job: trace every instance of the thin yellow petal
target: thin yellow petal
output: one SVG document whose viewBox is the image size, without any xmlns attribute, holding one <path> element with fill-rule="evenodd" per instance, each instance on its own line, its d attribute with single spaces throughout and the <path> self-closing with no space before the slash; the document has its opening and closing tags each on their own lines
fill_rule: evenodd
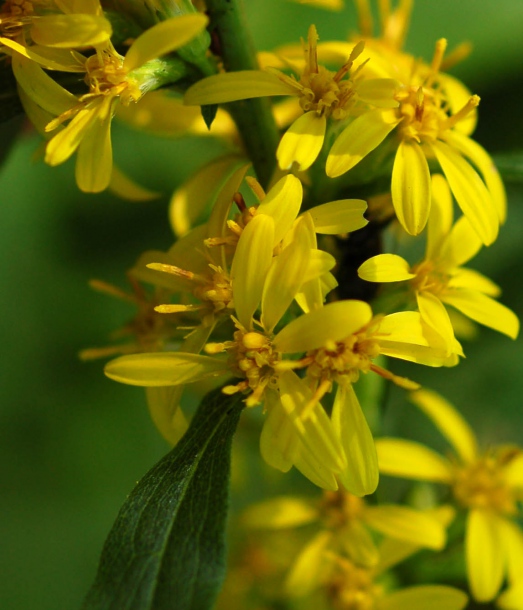
<svg viewBox="0 0 523 610">
<path fill-rule="evenodd" d="M 146 387 L 146 394 L 149 412 L 154 423 L 160 432 L 171 445 L 176 445 L 188 428 L 188 423 L 179 405 L 184 386 L 165 386 L 163 387 Z"/>
<path fill-rule="evenodd" d="M 68 15 L 44 15 L 34 20 L 31 30 L 31 37 L 37 44 L 45 46 L 68 49 L 79 47 L 99 45 L 108 41 L 112 34 L 112 28 L 110 22 L 103 16 L 80 14 L 72 14 Z"/>
<path fill-rule="evenodd" d="M 386 536 L 394 538 L 423 547 L 439 550 L 443 549 L 446 543 L 446 529 L 438 520 L 423 512 L 404 506 L 383 504 L 379 506 L 370 506 L 365 509 L 363 519 L 368 526 Z"/>
<path fill-rule="evenodd" d="M 311 249 L 309 252 L 309 257 L 307 269 L 303 277 L 303 283 L 313 280 L 316 280 L 334 268 L 336 264 L 336 259 L 328 253 L 317 249 Z"/>
<path fill-rule="evenodd" d="M 253 98 L 280 95 L 293 95 L 295 90 L 280 80 L 277 75 L 267 72 L 252 70 L 246 70 L 214 75 L 199 81 L 189 88 L 184 97 L 184 103 L 188 105 L 201 105 L 216 104 Z"/>
<path fill-rule="evenodd" d="M 242 524 L 249 528 L 274 529 L 281 529 L 297 527 L 313 522 L 319 518 L 319 513 L 318 509 L 310 499 L 291 496 L 281 496 L 258 503 L 248 507 L 244 512 L 242 516 Z"/>
<path fill-rule="evenodd" d="M 395 158 L 392 175 L 392 199 L 397 218 L 405 230 L 412 235 L 418 235 L 424 229 L 429 216 L 431 205 L 431 184 L 428 164 L 421 146 L 414 141 L 402 141 L 399 145 Z"/>
<path fill-rule="evenodd" d="M 161 353 L 147 353 L 124 356 L 111 361 L 106 366 L 104 372 L 110 378 L 125 384 L 149 387 L 172 386 L 199 381 L 206 378 L 228 373 L 227 363 L 216 358 L 190 353 L 163 352 Z"/>
<path fill-rule="evenodd" d="M 494 298 L 499 297 L 501 293 L 500 287 L 488 278 L 475 270 L 464 268 L 462 267 L 452 272 L 452 276 L 448 283 L 448 288 L 461 288 L 468 289 L 480 292 Z"/>
<path fill-rule="evenodd" d="M 301 352 L 322 347 L 328 342 L 342 340 L 361 328 L 371 320 L 373 314 L 370 307 L 366 302 L 352 300 L 354 301 L 340 301 L 328 304 L 320 309 L 313 311 L 294 320 L 282 329 L 273 340 L 273 344 L 276 349 L 284 353 Z"/>
<path fill-rule="evenodd" d="M 339 540 L 346 552 L 354 563 L 360 566 L 369 567 L 373 567 L 378 563 L 380 554 L 374 542 L 370 532 L 364 523 L 356 519 L 352 519 L 340 533 Z"/>
<path fill-rule="evenodd" d="M 446 180 L 441 174 L 433 174 L 431 178 L 432 190 L 432 201 L 430 213 L 427 225 L 427 235 L 426 260 L 435 260 L 443 242 L 451 230 L 453 219 L 453 204 L 450 189 Z"/>
<path fill-rule="evenodd" d="M 416 292 L 418 308 L 424 322 L 430 326 L 433 330 L 441 336 L 450 354 L 453 348 L 455 340 L 454 331 L 448 312 L 439 298 L 430 292 Z"/>
<path fill-rule="evenodd" d="M 357 93 L 359 98 L 363 101 L 379 108 L 398 108 L 399 102 L 393 98 L 400 86 L 399 82 L 393 79 L 387 79 L 383 78 L 373 79 L 368 78 L 358 83 Z"/>
<path fill-rule="evenodd" d="M 472 167 L 462 156 L 446 143 L 438 141 L 431 146 L 449 183 L 451 189 L 458 204 L 484 244 L 489 245 L 493 243 L 498 235 L 499 225 L 499 217 L 491 196 L 485 185 L 477 173 Z"/>
<path fill-rule="evenodd" d="M 370 258 L 361 265 L 358 269 L 358 276 L 366 281 L 383 283 L 386 282 L 406 281 L 417 276 L 410 272 L 410 267 L 407 261 L 398 255 L 390 254 L 382 254 Z"/>
<path fill-rule="evenodd" d="M 346 469 L 340 473 L 338 477 L 343 486 L 351 493 L 359 497 L 373 493 L 377 487 L 379 479 L 378 461 L 373 437 L 354 390 L 351 384 L 338 386 L 332 413 L 332 424 L 345 452 L 348 464 Z"/>
<path fill-rule="evenodd" d="M 264 406 L 267 413 L 260 437 L 260 453 L 267 464 L 283 472 L 287 472 L 291 469 L 293 462 L 298 450 L 299 441 L 296 432 L 292 423 L 281 406 L 279 400 L 279 396 L 274 392 L 267 390 L 265 394 Z"/>
<path fill-rule="evenodd" d="M 434 254 L 439 264 L 450 270 L 467 262 L 476 255 L 481 248 L 482 242 L 469 221 L 464 215 L 454 224 L 446 239 L 442 242 L 439 253 Z"/>
<path fill-rule="evenodd" d="M 294 563 L 285 581 L 284 587 L 287 595 L 291 597 L 302 597 L 309 594 L 312 591 L 320 584 L 323 573 L 329 560 L 325 552 L 332 539 L 332 533 L 328 531 L 321 531 L 304 547 Z"/>
<path fill-rule="evenodd" d="M 399 122 L 397 118 L 393 120 L 380 110 L 373 110 L 362 115 L 349 124 L 347 128 L 340 134 L 331 148 L 326 162 L 326 172 L 329 177 L 338 177 L 351 169 L 380 144 Z"/>
<path fill-rule="evenodd" d="M 423 389 L 409 394 L 410 400 L 427 415 L 451 444 L 457 453 L 464 462 L 470 463 L 476 459 L 478 452 L 476 438 L 471 428 L 458 411 L 447 401 L 441 396 L 435 392 Z"/>
<path fill-rule="evenodd" d="M 501 534 L 501 539 L 500 544 L 505 547 L 507 559 L 507 569 L 509 581 L 513 583 L 523 582 L 522 578 L 523 572 L 523 532 L 518 524 L 508 519 L 499 519 L 498 524 L 499 530 Z"/>
<path fill-rule="evenodd" d="M 314 162 L 317 158 L 323 145 L 326 127 L 326 119 L 323 115 L 318 116 L 315 110 L 304 114 L 293 122 L 282 138 L 276 152 L 278 162 L 281 169 L 289 169 L 295 162 L 298 166 L 298 171 L 306 171 Z"/>
<path fill-rule="evenodd" d="M 460 610 L 464 609 L 468 602 L 468 598 L 466 594 L 458 589 L 442 585 L 418 585 L 390 593 L 384 598 L 377 601 L 376 606 L 376 610 L 404 610 L 408 609 L 417 610 Z"/>
<path fill-rule="evenodd" d="M 0 37 L 0 44 L 14 51 L 13 57 L 17 54 L 38 64 L 47 69 L 69 72 L 85 72 L 85 58 L 80 54 L 74 51 L 68 50 L 55 49 L 38 45 L 27 47 L 15 41 L 8 38 Z"/>
<path fill-rule="evenodd" d="M 274 245 L 278 244 L 284 237 L 291 228 L 298 215 L 302 203 L 303 195 L 303 188 L 300 180 L 290 174 L 280 179 L 269 191 L 258 207 L 257 213 L 265 214 L 271 217 L 274 222 Z"/>
<path fill-rule="evenodd" d="M 317 233 L 334 235 L 348 233 L 355 231 L 367 225 L 368 221 L 363 215 L 367 209 L 367 205 L 365 201 L 357 199 L 347 199 L 334 201 L 313 207 L 309 211 L 313 220 L 315 229 Z"/>
<path fill-rule="evenodd" d="M 505 559 L 502 545 L 500 543 L 500 530 L 496 514 L 487 510 L 473 509 L 468 513 L 465 540 L 465 552 L 469 585 L 474 599 L 480 602 L 487 602 L 492 600 L 498 593 L 502 583 L 505 570 Z"/>
<path fill-rule="evenodd" d="M 511 585 L 498 596 L 496 600 L 496 607 L 500 608 L 503 610 L 521 610 L 523 607 L 523 582 L 517 580 L 515 585 Z"/>
<path fill-rule="evenodd" d="M 98 109 L 90 108 L 86 108 L 79 111 L 64 129 L 57 133 L 48 143 L 46 149 L 45 160 L 49 165 L 54 166 L 58 165 L 66 161 L 76 150 L 80 144 L 86 133 L 94 122 L 98 119 Z"/>
<path fill-rule="evenodd" d="M 156 24 L 144 32 L 132 43 L 125 56 L 123 67 L 128 72 L 140 67 L 148 61 L 172 52 L 186 44 L 206 27 L 209 19 L 203 14 L 195 13 L 174 17 Z"/>
<path fill-rule="evenodd" d="M 444 303 L 451 305 L 470 318 L 477 322 L 504 334 L 515 340 L 519 333 L 520 322 L 518 318 L 514 312 L 497 301 L 482 293 L 464 289 L 456 289 L 454 290 L 447 290 L 441 297 Z"/>
<path fill-rule="evenodd" d="M 112 108 L 113 100 L 104 97 L 100 110 L 96 119 L 86 131 L 78 148 L 75 176 L 78 187 L 84 192 L 96 193 L 105 190 L 110 184 L 112 173 L 112 149 L 110 128 L 112 119 Z"/>
<path fill-rule="evenodd" d="M 453 470 L 451 464 L 445 459 L 430 449 L 416 442 L 390 438 L 382 438 L 375 441 L 378 458 L 380 472 L 384 474 L 425 481 L 449 483 L 453 480 Z"/>
<path fill-rule="evenodd" d="M 266 277 L 271 264 L 274 238 L 274 223 L 272 218 L 264 214 L 257 214 L 245 227 L 238 242 L 231 269 L 231 279 L 236 311 L 239 320 L 246 329 L 250 329 L 252 325 L 252 317 L 260 302 Z"/>
</svg>

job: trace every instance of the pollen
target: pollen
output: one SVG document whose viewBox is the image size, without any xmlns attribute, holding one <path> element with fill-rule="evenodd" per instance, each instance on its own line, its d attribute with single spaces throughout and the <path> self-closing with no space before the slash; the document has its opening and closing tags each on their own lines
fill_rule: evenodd
<svg viewBox="0 0 523 610">
<path fill-rule="evenodd" d="M 85 82 L 89 86 L 90 92 L 82 97 L 82 102 L 93 96 L 119 96 L 121 104 L 128 105 L 132 102 L 138 101 L 142 95 L 140 88 L 136 85 L 132 79 L 128 78 L 128 72 L 123 68 L 124 58 L 117 53 L 111 45 L 106 49 L 98 50 L 97 53 L 88 58 L 85 65 L 86 71 Z"/>
</svg>

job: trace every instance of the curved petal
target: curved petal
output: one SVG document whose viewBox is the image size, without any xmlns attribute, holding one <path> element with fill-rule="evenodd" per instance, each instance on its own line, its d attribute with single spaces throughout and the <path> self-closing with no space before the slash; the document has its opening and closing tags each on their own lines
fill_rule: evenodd
<svg viewBox="0 0 523 610">
<path fill-rule="evenodd" d="M 265 214 L 271 217 L 274 222 L 274 236 L 273 245 L 278 244 L 292 227 L 299 213 L 303 197 L 303 188 L 300 180 L 291 174 L 280 179 L 269 191 L 258 207 L 257 214 Z"/>
<path fill-rule="evenodd" d="M 425 258 L 428 260 L 437 260 L 440 249 L 444 240 L 450 232 L 453 220 L 453 202 L 448 184 L 444 177 L 440 174 L 432 174 L 432 202 L 427 227 L 427 239 L 426 254 Z"/>
<path fill-rule="evenodd" d="M 368 221 L 363 215 L 367 209 L 367 205 L 365 201 L 357 199 L 349 199 L 334 201 L 316 206 L 308 210 L 313 220 L 316 233 L 334 235 L 348 233 L 355 231 L 367 225 Z"/>
<path fill-rule="evenodd" d="M 319 117 L 315 111 L 310 111 L 295 120 L 283 136 L 278 146 L 276 154 L 280 169 L 289 169 L 295 162 L 298 166 L 298 171 L 305 171 L 312 165 L 317 158 L 323 145 L 326 128 L 326 118 L 322 115 Z"/>
<path fill-rule="evenodd" d="M 185 433 L 189 425 L 179 405 L 180 400 L 183 392 L 183 386 L 163 386 L 161 387 L 146 387 L 146 395 L 150 416 L 157 428 L 165 439 L 172 445 L 176 445 L 181 438 Z"/>
<path fill-rule="evenodd" d="M 98 45 L 107 42 L 112 34 L 112 28 L 110 22 L 103 16 L 83 14 L 75 14 L 63 15 L 58 14 L 41 16 L 34 20 L 30 36 L 37 44 L 51 47 L 69 49 L 78 47 Z"/>
<path fill-rule="evenodd" d="M 404 506 L 383 504 L 379 506 L 370 506 L 366 508 L 363 517 L 366 524 L 373 529 L 388 537 L 395 538 L 419 546 L 439 550 L 443 549 L 446 543 L 446 531 L 444 526 L 435 518 L 423 512 Z"/>
<path fill-rule="evenodd" d="M 329 177 L 337 177 L 347 172 L 360 162 L 364 157 L 377 147 L 396 126 L 399 121 L 380 110 L 373 110 L 366 113 L 352 121 L 340 134 L 331 148 L 326 162 L 326 172 Z"/>
<path fill-rule="evenodd" d="M 416 274 L 411 273 L 409 264 L 406 260 L 399 256 L 394 254 L 381 254 L 370 258 L 361 265 L 358 269 L 358 276 L 366 281 L 383 283 L 390 282 L 405 281 L 416 277 Z"/>
<path fill-rule="evenodd" d="M 361 328 L 371 320 L 373 314 L 370 307 L 366 302 L 352 300 L 330 303 L 319 309 L 310 312 L 294 320 L 282 329 L 273 340 L 273 344 L 276 349 L 284 353 L 302 352 L 319 348 L 329 342 L 342 340 Z"/>
<path fill-rule="evenodd" d="M 523 607 L 523 582 L 517 580 L 515 585 L 511 585 L 500 594 L 496 600 L 496 607 L 500 608 L 503 610 L 521 610 Z"/>
<path fill-rule="evenodd" d="M 280 496 L 249 506 L 243 513 L 241 518 L 242 524 L 249 528 L 276 529 L 283 529 L 297 527 L 313 522 L 319 518 L 319 510 L 309 498 L 300 498 L 293 496 Z"/>
<path fill-rule="evenodd" d="M 504 478 L 508 485 L 515 488 L 523 489 L 523 453 L 519 453 L 505 466 L 504 471 Z"/>
<path fill-rule="evenodd" d="M 437 393 L 426 389 L 422 389 L 410 394 L 409 399 L 420 409 L 427 415 L 451 444 L 456 452 L 465 463 L 470 463 L 477 458 L 478 452 L 476 437 L 468 424 L 456 409 L 447 401 Z"/>
<path fill-rule="evenodd" d="M 368 78 L 358 83 L 357 92 L 359 98 L 363 101 L 374 106 L 381 108 L 398 108 L 399 103 L 394 97 L 397 91 L 400 87 L 400 83 L 396 80 L 383 78 Z"/>
<path fill-rule="evenodd" d="M 474 270 L 462 267 L 452 272 L 451 278 L 448 283 L 448 288 L 468 289 L 480 292 L 494 298 L 500 296 L 501 290 L 498 285 L 491 280 L 480 273 Z"/>
<path fill-rule="evenodd" d="M 461 216 L 456 222 L 441 245 L 440 250 L 435 256 L 439 266 L 449 270 L 449 271 L 467 262 L 476 255 L 481 248 L 482 242 L 469 221 L 465 216 Z"/>
<path fill-rule="evenodd" d="M 380 555 L 379 551 L 375 544 L 372 536 L 367 527 L 360 520 L 352 519 L 344 529 L 339 534 L 339 540 L 345 551 L 353 562 L 360 566 L 369 567 L 373 567 L 378 563 Z"/>
<path fill-rule="evenodd" d="M 507 519 L 503 519 L 498 522 L 502 539 L 499 543 L 505 548 L 507 559 L 507 569 L 509 581 L 515 584 L 519 582 L 523 583 L 522 577 L 523 573 L 523 533 L 519 525 Z"/>
<path fill-rule="evenodd" d="M 296 89 L 286 84 L 275 74 L 254 70 L 244 70 L 210 76 L 199 81 L 190 87 L 185 94 L 184 103 L 188 105 L 203 105 L 223 103 L 259 97 L 282 95 L 295 95 Z"/>
<path fill-rule="evenodd" d="M 432 450 L 416 442 L 390 438 L 382 438 L 375 441 L 378 458 L 380 473 L 389 475 L 425 481 L 449 483 L 453 480 L 453 471 L 450 462 Z"/>
<path fill-rule="evenodd" d="M 486 295 L 475 291 L 463 289 L 447 290 L 441 297 L 443 302 L 454 307 L 467 316 L 477 322 L 504 334 L 515 340 L 519 333 L 519 319 L 513 311 Z"/>
<path fill-rule="evenodd" d="M 340 440 L 348 462 L 347 468 L 338 475 L 339 480 L 348 491 L 359 497 L 373 493 L 377 487 L 379 478 L 378 461 L 373 437 L 351 383 L 346 386 L 339 384 L 332 412 L 332 422 L 334 430 Z"/>
<path fill-rule="evenodd" d="M 89 129 L 98 118 L 98 114 L 100 110 L 100 103 L 95 107 L 82 109 L 75 115 L 66 127 L 54 135 L 51 140 L 47 143 L 45 157 L 45 162 L 52 166 L 58 165 L 64 162 L 72 156 L 79 146 Z"/>
<path fill-rule="evenodd" d="M 431 206 L 431 184 L 429 168 L 422 147 L 414 141 L 401 141 L 397 150 L 393 167 L 391 189 L 394 208 L 399 222 L 410 235 L 418 235 L 424 228 L 428 220 Z"/>
<path fill-rule="evenodd" d="M 377 601 L 376 606 L 376 610 L 403 610 L 407 609 L 424 610 L 462 610 L 468 604 L 468 597 L 464 592 L 452 587 L 441 585 L 419 585 L 390 593 L 384 598 Z"/>
<path fill-rule="evenodd" d="M 260 438 L 260 453 L 267 464 L 274 468 L 283 472 L 288 472 L 292 467 L 294 458 L 297 453 L 297 449 L 299 441 L 293 425 L 282 408 L 279 402 L 279 398 L 276 393 L 269 390 L 265 392 L 264 406 L 267 412 Z"/>
<path fill-rule="evenodd" d="M 149 387 L 172 386 L 199 381 L 203 379 L 229 373 L 227 362 L 216 358 L 192 353 L 162 352 L 160 353 L 146 353 L 123 356 L 110 361 L 105 367 L 104 372 L 106 376 L 116 381 L 132 385 Z"/>
<path fill-rule="evenodd" d="M 126 53 L 123 65 L 124 69 L 128 72 L 140 67 L 148 61 L 162 56 L 175 50 L 185 45 L 208 25 L 208 19 L 205 15 L 197 13 L 174 17 L 158 23 L 145 31 L 136 38 Z"/>
<path fill-rule="evenodd" d="M 250 329 L 252 325 L 252 317 L 260 302 L 266 277 L 272 261 L 274 234 L 274 223 L 271 217 L 264 214 L 256 214 L 252 220 L 247 224 L 239 239 L 231 268 L 231 280 L 235 306 L 238 319 L 245 329 Z"/>
<path fill-rule="evenodd" d="M 0 36 L 0 45 L 7 47 L 16 52 L 13 57 L 17 54 L 38 64 L 47 69 L 59 71 L 85 73 L 85 57 L 78 53 L 69 49 L 56 49 L 39 45 L 35 45 L 27 47 L 11 39 Z"/>
<path fill-rule="evenodd" d="M 505 558 L 500 539 L 501 534 L 497 516 L 488 510 L 472 509 L 468 514 L 465 538 L 465 552 L 469 584 L 473 598 L 480 602 L 488 602 L 496 596 L 500 589 L 505 571 Z"/>
<path fill-rule="evenodd" d="M 441 336 L 447 348 L 448 355 L 452 352 L 455 341 L 454 330 L 448 314 L 443 304 L 438 297 L 429 292 L 416 292 L 417 302 L 419 311 L 425 323 L 429 325 L 434 331 Z"/>
<path fill-rule="evenodd" d="M 446 143 L 438 141 L 432 145 L 432 149 L 447 179 L 458 204 L 484 244 L 489 245 L 493 243 L 498 235 L 499 225 L 499 217 L 491 196 L 485 185 L 477 173 L 472 167 L 462 156 Z"/>
<path fill-rule="evenodd" d="M 325 568 L 329 561 L 326 551 L 332 539 L 332 533 L 328 531 L 321 531 L 303 548 L 295 561 L 285 581 L 285 590 L 288 595 L 292 597 L 302 597 L 307 595 L 319 585 Z"/>
</svg>

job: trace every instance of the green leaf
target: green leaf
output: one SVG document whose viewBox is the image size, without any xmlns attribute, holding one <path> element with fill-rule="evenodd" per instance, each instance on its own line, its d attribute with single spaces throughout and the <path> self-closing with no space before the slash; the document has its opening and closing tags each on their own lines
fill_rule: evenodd
<svg viewBox="0 0 523 610">
<path fill-rule="evenodd" d="M 210 105 L 201 105 L 201 113 L 204 120 L 208 129 L 210 130 L 213 122 L 216 116 L 218 108 L 218 104 L 214 104 Z"/>
<path fill-rule="evenodd" d="M 96 579 L 84 603 L 83 610 L 207 610 L 212 607 L 225 575 L 225 551 L 224 532 L 227 515 L 231 441 L 244 403 L 239 395 L 227 396 L 218 389 L 207 395 L 202 402 L 189 429 L 178 445 L 142 478 L 123 505 L 104 546 Z"/>
<path fill-rule="evenodd" d="M 508 153 L 494 156 L 495 163 L 503 179 L 508 183 L 520 184 L 523 183 L 523 151 L 516 151 Z"/>
</svg>

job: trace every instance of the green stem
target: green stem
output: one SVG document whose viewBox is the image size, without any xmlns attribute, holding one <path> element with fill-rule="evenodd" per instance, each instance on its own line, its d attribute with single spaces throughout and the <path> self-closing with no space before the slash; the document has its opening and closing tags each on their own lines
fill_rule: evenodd
<svg viewBox="0 0 523 610">
<path fill-rule="evenodd" d="M 257 98 L 232 103 L 227 106 L 237 126 L 257 176 L 263 187 L 267 187 L 273 174 L 276 162 L 275 153 L 279 138 L 279 134 L 272 113 L 269 98 Z M 222 57 L 226 71 L 253 70 L 259 69 L 254 46 L 246 23 L 243 0 L 207 0 L 206 4 L 211 21 L 211 29 L 216 35 L 219 48 L 216 50 Z"/>
</svg>

